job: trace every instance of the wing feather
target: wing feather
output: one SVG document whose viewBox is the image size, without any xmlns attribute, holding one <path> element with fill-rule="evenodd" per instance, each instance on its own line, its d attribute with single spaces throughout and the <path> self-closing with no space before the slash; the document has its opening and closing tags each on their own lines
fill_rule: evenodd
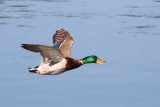
<svg viewBox="0 0 160 107">
<path fill-rule="evenodd" d="M 55 35 L 53 35 L 53 44 L 56 44 L 57 42 L 64 41 L 59 48 L 61 52 L 64 57 L 68 57 L 71 58 L 71 48 L 73 44 L 73 39 L 67 31 L 63 29 L 56 31 Z"/>
<path fill-rule="evenodd" d="M 59 62 L 63 60 L 64 58 L 60 51 L 58 51 L 60 50 L 53 47 L 44 45 L 40 45 L 28 44 L 22 44 L 21 48 L 22 46 L 23 48 L 33 52 L 41 53 L 40 54 L 42 57 L 42 63 L 50 63 L 54 64 Z"/>
</svg>

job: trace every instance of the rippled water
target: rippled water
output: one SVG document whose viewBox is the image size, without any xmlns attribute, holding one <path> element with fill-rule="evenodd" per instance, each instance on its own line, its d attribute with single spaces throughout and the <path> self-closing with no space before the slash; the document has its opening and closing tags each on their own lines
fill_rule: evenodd
<svg viewBox="0 0 160 107">
<path fill-rule="evenodd" d="M 0 0 L 0 50 L 1 70 L 0 81 L 0 105 L 4 107 L 16 106 L 17 107 L 36 107 L 34 106 L 43 107 L 45 106 L 50 107 L 90 107 L 88 106 L 97 107 L 99 106 L 104 107 L 160 107 L 160 101 L 160 50 L 160 4 L 160 0 L 110 0 L 89 0 L 85 1 L 79 0 Z M 72 54 L 73 58 L 78 59 L 94 54 L 107 61 L 106 65 L 92 64 L 85 65 L 77 69 L 66 72 L 60 75 L 45 76 L 26 72 L 28 67 L 34 67 L 39 64 L 41 59 L 40 55 L 25 50 L 20 47 L 21 43 L 28 43 L 52 45 L 52 35 L 61 28 L 68 30 L 74 39 L 74 45 L 72 49 Z"/>
</svg>

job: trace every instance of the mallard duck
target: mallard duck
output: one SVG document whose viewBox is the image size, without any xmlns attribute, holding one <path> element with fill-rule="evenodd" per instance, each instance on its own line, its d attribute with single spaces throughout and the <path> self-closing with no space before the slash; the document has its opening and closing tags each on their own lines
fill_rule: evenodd
<svg viewBox="0 0 160 107">
<path fill-rule="evenodd" d="M 28 71 L 30 72 L 47 75 L 54 75 L 59 74 L 72 69 L 77 68 L 84 64 L 91 63 L 96 63 L 103 64 L 106 62 L 102 60 L 101 60 L 96 56 L 94 55 L 88 56 L 79 60 L 76 60 L 71 57 L 71 49 L 73 42 L 73 40 L 69 33 L 66 30 L 62 29 L 57 31 L 56 32 L 53 36 L 53 46 L 40 45 L 34 44 L 22 44 L 21 47 L 30 51 L 40 53 L 40 54 L 42 57 L 41 64 L 33 69 L 29 68 Z"/>
</svg>

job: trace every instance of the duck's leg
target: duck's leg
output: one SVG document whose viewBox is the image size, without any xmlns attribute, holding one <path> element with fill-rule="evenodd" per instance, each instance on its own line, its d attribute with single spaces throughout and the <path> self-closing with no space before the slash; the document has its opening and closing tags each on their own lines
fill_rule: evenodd
<svg viewBox="0 0 160 107">
<path fill-rule="evenodd" d="M 36 73 L 40 74 L 40 71 L 37 70 L 37 68 L 31 69 L 32 68 L 28 68 L 28 72 Z"/>
</svg>

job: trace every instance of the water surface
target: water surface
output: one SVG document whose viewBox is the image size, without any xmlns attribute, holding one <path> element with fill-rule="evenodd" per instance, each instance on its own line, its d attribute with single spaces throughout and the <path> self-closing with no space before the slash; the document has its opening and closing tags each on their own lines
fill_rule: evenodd
<svg viewBox="0 0 160 107">
<path fill-rule="evenodd" d="M 0 51 L 1 68 L 0 83 L 0 105 L 4 107 L 9 107 L 13 106 L 20 107 L 36 107 L 34 106 L 43 107 L 54 107 L 52 106 L 61 107 L 99 107 L 97 106 L 106 107 L 160 107 L 160 77 L 160 56 L 159 58 L 160 52 L 160 11 L 160 1 L 156 0 L 107 0 L 86 0 L 88 1 L 75 0 L 0 0 Z M 26 43 L 52 45 L 52 35 L 61 28 L 68 30 L 74 39 L 74 45 L 72 49 L 72 57 L 76 59 L 82 58 L 86 56 L 95 54 L 101 59 L 103 59 L 107 61 L 106 65 L 92 64 L 85 65 L 77 69 L 69 71 L 60 75 L 47 76 L 29 73 L 27 72 L 27 68 L 37 66 L 40 62 L 41 58 L 40 55 L 25 50 L 20 47 L 21 43 Z"/>
</svg>

